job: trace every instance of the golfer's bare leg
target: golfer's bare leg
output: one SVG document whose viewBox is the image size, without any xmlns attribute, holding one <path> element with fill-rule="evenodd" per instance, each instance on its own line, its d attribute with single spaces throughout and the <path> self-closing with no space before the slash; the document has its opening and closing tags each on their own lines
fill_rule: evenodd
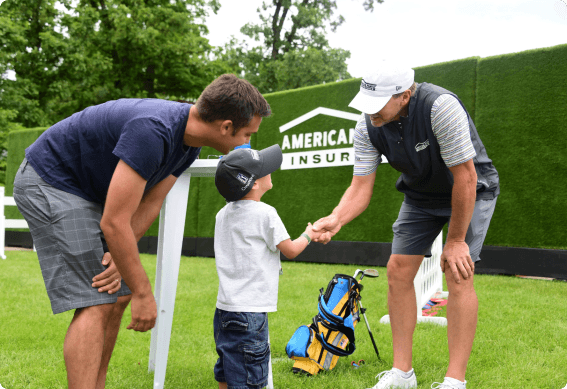
<svg viewBox="0 0 567 389">
<path fill-rule="evenodd" d="M 393 342 L 393 350 L 394 358 L 393 367 L 397 368 L 403 371 L 409 371 L 412 367 L 412 349 L 413 333 L 415 329 L 417 317 L 416 295 L 413 282 L 416 274 L 423 259 L 423 255 L 406 255 L 392 254 L 387 265 L 388 289 L 388 302 Z"/>
<path fill-rule="evenodd" d="M 227 389 L 227 383 L 225 382 L 219 382 L 219 389 Z"/>
<path fill-rule="evenodd" d="M 445 273 L 449 294 L 447 308 L 447 325 L 449 356 L 449 366 L 446 376 L 464 381 L 468 362 L 471 352 L 476 330 L 478 311 L 478 300 L 473 284 L 474 276 L 465 281 L 461 276 L 461 281 L 458 285 L 454 280 L 450 268 L 447 266 Z"/>
<path fill-rule="evenodd" d="M 113 309 L 108 318 L 105 334 L 105 338 L 102 355 L 100 366 L 97 379 L 96 389 L 104 389 L 105 385 L 106 376 L 110 359 L 113 351 L 119 330 L 123 314 L 131 299 L 131 295 L 120 296 L 115 304 L 113 304 Z"/>
<path fill-rule="evenodd" d="M 109 316 L 113 309 L 114 304 L 104 304 L 84 308 L 76 310 L 73 318 L 67 332 L 64 344 L 64 357 L 67 370 L 68 389 L 91 389 L 95 388 L 101 362 L 104 344 L 106 324 Z"/>
</svg>

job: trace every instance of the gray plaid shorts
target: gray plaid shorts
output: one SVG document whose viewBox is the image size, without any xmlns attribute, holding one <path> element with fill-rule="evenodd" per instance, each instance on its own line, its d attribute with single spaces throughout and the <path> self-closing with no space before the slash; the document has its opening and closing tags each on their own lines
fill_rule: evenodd
<svg viewBox="0 0 567 389">
<path fill-rule="evenodd" d="M 19 210 L 27 221 L 37 253 L 43 277 L 54 314 L 85 307 L 116 302 L 119 296 L 132 294 L 123 280 L 120 291 L 111 295 L 92 287 L 92 278 L 107 269 L 101 262 L 104 254 L 103 241 L 104 237 L 100 228 L 100 222 L 102 215 L 102 205 L 88 201 L 80 197 L 55 188 L 44 181 L 35 171 L 25 158 L 15 176 L 13 196 Z"/>
<path fill-rule="evenodd" d="M 451 208 L 438 208 L 434 209 L 418 207 L 403 202 L 397 219 L 393 226 L 394 237 L 392 247 L 392 254 L 431 256 L 431 248 L 432 244 L 443 228 L 445 224 L 450 223 Z M 465 239 L 469 247 L 471 258 L 474 262 L 480 260 L 480 254 L 492 216 L 494 212 L 497 198 L 487 200 L 476 200 L 474 211 Z"/>
</svg>

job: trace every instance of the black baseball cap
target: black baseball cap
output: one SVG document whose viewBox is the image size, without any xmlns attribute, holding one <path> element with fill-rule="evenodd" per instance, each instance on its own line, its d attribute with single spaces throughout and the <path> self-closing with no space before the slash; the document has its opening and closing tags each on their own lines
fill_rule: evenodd
<svg viewBox="0 0 567 389">
<path fill-rule="evenodd" d="M 221 158 L 217 166 L 215 177 L 215 184 L 220 194 L 229 202 L 238 200 L 245 196 L 251 189 L 256 180 L 272 173 L 280 167 L 283 159 L 282 151 L 279 145 L 276 144 L 262 150 L 256 150 L 248 148 L 244 148 L 233 150 L 227 155 Z"/>
</svg>

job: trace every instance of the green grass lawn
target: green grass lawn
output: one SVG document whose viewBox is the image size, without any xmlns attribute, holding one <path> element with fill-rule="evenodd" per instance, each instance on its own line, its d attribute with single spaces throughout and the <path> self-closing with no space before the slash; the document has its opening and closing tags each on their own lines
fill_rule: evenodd
<svg viewBox="0 0 567 389">
<path fill-rule="evenodd" d="M 467 374 L 468 388 L 563 388 L 567 382 L 567 283 L 499 276 L 476 275 L 476 287 L 480 305 L 478 330 Z M 356 327 L 357 349 L 351 357 L 341 358 L 334 370 L 311 377 L 296 376 L 290 371 L 293 363 L 285 354 L 285 345 L 299 324 L 309 324 L 317 309 L 318 290 L 326 285 L 335 273 L 353 274 L 358 266 L 283 262 L 284 273 L 280 280 L 278 312 L 269 315 L 275 388 L 312 388 L 355 389 L 372 387 L 378 373 L 391 367 L 392 359 L 391 331 L 388 325 L 379 324 L 380 318 L 387 313 L 387 283 L 385 269 L 379 268 L 380 278 L 364 280 L 363 303 L 383 361 L 378 362 L 363 321 Z M 0 295 L 2 306 L 0 321 L 0 384 L 7 389 L 31 388 L 35 389 L 66 388 L 66 375 L 61 346 L 73 312 L 52 316 L 35 252 L 7 252 L 7 260 L 0 260 Z M 165 388 L 217 388 L 212 371 L 216 356 L 212 331 L 212 323 L 218 284 L 214 262 L 212 258 L 182 258 Z M 153 374 L 148 373 L 150 333 L 138 333 L 124 329 L 130 321 L 129 308 L 124 319 L 108 374 L 107 387 L 129 389 L 152 388 Z M 429 388 L 432 382 L 442 380 L 448 360 L 446 328 L 428 324 L 419 324 L 414 335 L 414 364 L 420 388 Z M 156 255 L 142 255 L 142 261 L 153 283 Z M 367 363 L 356 371 L 350 365 L 350 361 L 365 359 Z"/>
</svg>

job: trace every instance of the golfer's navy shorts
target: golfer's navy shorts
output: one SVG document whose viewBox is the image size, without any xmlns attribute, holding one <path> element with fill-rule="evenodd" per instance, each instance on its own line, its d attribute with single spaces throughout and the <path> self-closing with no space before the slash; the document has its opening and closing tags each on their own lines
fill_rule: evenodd
<svg viewBox="0 0 567 389">
<path fill-rule="evenodd" d="M 392 247 L 392 254 L 413 255 L 421 255 L 430 256 L 432 244 L 446 223 L 450 223 L 451 208 L 434 209 L 417 207 L 403 202 L 398 217 L 393 226 L 394 237 Z M 471 258 L 474 262 L 480 260 L 480 254 L 495 207 L 497 198 L 487 200 L 480 200 L 476 201 L 473 215 L 465 239 L 469 247 Z"/>
<path fill-rule="evenodd" d="M 121 284 L 121 288 L 117 293 L 99 292 L 97 288 L 92 287 L 93 277 L 103 272 L 106 268 L 102 263 L 104 252 L 102 241 L 103 235 L 100 226 L 102 206 L 56 188 L 48 184 L 39 176 L 25 158 L 17 173 L 14 183 L 14 198 L 18 208 L 28 223 L 37 254 L 53 313 L 55 314 L 74 309 L 116 302 L 118 296 L 132 294 L 123 280 Z"/>
<path fill-rule="evenodd" d="M 217 308 L 214 317 L 214 334 L 216 349 L 219 357 L 214 367 L 214 377 L 219 382 L 227 382 L 228 389 L 260 389 L 267 386 L 269 368 L 270 348 L 268 340 L 268 318 L 267 313 L 247 312 L 229 312 Z"/>
</svg>

